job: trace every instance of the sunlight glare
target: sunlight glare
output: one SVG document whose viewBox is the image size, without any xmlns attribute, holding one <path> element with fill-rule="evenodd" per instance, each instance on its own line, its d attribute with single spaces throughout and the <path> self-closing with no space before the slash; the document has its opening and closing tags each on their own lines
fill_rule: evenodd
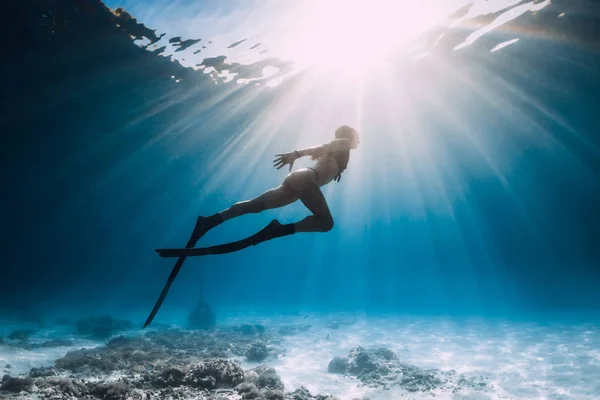
<svg viewBox="0 0 600 400">
<path fill-rule="evenodd" d="M 389 56 L 408 45 L 410 41 L 426 30 L 433 27 L 445 14 L 448 8 L 440 7 L 439 2 L 428 1 L 410 2 L 394 0 L 356 1 L 349 2 L 341 0 L 334 1 L 312 2 L 301 3 L 311 8 L 298 14 L 309 16 L 305 22 L 297 25 L 290 41 L 288 58 L 292 59 L 300 64 L 316 66 L 343 71 L 372 69 Z"/>
</svg>

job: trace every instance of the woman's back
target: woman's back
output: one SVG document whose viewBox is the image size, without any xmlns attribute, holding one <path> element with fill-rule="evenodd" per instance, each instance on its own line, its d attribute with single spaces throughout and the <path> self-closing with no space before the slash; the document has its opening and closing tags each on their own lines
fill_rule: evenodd
<svg viewBox="0 0 600 400">
<path fill-rule="evenodd" d="M 319 178 L 317 183 L 321 186 L 328 184 L 346 169 L 349 159 L 349 151 L 340 151 L 325 154 L 319 158 L 313 168 L 317 173 Z"/>
</svg>

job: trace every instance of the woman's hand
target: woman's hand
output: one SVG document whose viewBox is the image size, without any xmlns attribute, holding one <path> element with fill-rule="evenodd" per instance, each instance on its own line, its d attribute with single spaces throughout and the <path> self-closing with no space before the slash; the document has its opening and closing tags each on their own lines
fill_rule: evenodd
<svg viewBox="0 0 600 400">
<path fill-rule="evenodd" d="M 280 169 L 287 164 L 289 164 L 289 171 L 291 172 L 294 163 L 298 156 L 296 152 L 291 153 L 277 154 L 275 159 L 273 162 L 275 168 Z"/>
</svg>

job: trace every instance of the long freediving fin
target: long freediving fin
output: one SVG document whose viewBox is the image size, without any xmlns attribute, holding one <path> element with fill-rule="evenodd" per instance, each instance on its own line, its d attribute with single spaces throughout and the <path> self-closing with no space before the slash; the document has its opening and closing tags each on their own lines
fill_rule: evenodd
<svg viewBox="0 0 600 400">
<path fill-rule="evenodd" d="M 220 245 L 202 248 L 186 248 L 156 249 L 155 251 L 162 257 L 185 257 L 224 254 L 241 250 L 253 245 L 256 245 L 265 241 L 275 238 L 288 235 L 294 233 L 293 225 L 283 225 L 276 220 L 272 220 L 265 228 L 253 235 L 247 238 L 241 240 Z"/>
<path fill-rule="evenodd" d="M 173 282 L 182 266 L 184 262 L 186 257 L 180 257 L 173 269 L 158 299 L 146 321 L 144 324 L 143 328 L 146 328 L 152 322 L 154 318 L 161 306 Z"/>
<path fill-rule="evenodd" d="M 184 262 L 186 257 L 180 257 L 177 261 L 173 268 L 171 273 L 159 297 L 147 319 L 144 324 L 143 328 L 146 328 L 153 320 L 165 299 L 168 292 L 172 284 L 179 272 Z M 198 220 L 185 248 L 190 248 L 194 246 L 198 239 L 197 234 L 198 224 Z M 199 217 L 199 219 L 205 217 Z"/>
<path fill-rule="evenodd" d="M 187 256 L 195 256 L 213 254 L 222 254 L 237 251 L 256 244 L 275 238 L 288 235 L 295 233 L 293 224 L 283 225 L 276 220 L 272 220 L 270 224 L 257 233 L 247 238 L 242 240 L 221 245 L 204 248 L 192 248 L 197 241 L 195 228 L 188 242 L 185 249 L 158 249 L 155 251 L 163 257 L 179 257 L 158 299 L 144 325 L 145 329 L 153 320 L 161 306 L 172 284 L 180 270 Z"/>
</svg>

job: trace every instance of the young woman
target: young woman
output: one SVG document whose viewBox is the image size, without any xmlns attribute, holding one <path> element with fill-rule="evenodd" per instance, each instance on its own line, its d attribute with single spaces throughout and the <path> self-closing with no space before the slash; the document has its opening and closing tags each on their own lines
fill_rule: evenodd
<svg viewBox="0 0 600 400">
<path fill-rule="evenodd" d="M 332 229 L 334 221 L 325 198 L 320 188 L 334 180 L 340 181 L 342 172 L 346 169 L 349 161 L 350 151 L 357 148 L 360 142 L 358 133 L 355 129 L 348 126 L 341 126 L 335 130 L 335 139 L 326 144 L 277 155 L 273 163 L 277 170 L 289 164 L 289 173 L 280 186 L 267 191 L 252 200 L 239 202 L 224 210 L 209 217 L 199 216 L 188 247 L 194 247 L 197 241 L 208 231 L 225 221 L 250 213 L 259 213 L 264 210 L 282 207 L 299 200 L 305 205 L 312 214 L 299 222 L 283 225 L 279 224 L 276 220 L 271 223 L 271 229 L 265 232 L 266 236 L 258 237 L 262 241 L 299 232 L 326 232 Z M 292 172 L 292 168 L 295 160 L 304 156 L 309 156 L 316 161 L 313 167 L 297 169 Z"/>
<path fill-rule="evenodd" d="M 185 249 L 156 249 L 157 253 L 162 257 L 179 257 L 153 309 L 145 323 L 144 328 L 150 324 L 161 306 L 186 257 L 191 256 L 230 253 L 274 238 L 293 234 L 297 232 L 326 232 L 332 229 L 334 221 L 320 188 L 334 180 L 340 181 L 342 173 L 348 165 L 351 150 L 356 149 L 360 143 L 357 131 L 349 126 L 341 126 L 335 130 L 335 139 L 329 143 L 288 153 L 277 155 L 273 163 L 278 170 L 288 164 L 290 173 L 279 187 L 269 190 L 252 200 L 239 202 L 225 210 L 208 217 L 199 216 L 192 234 Z M 311 211 L 311 215 L 296 223 L 282 225 L 276 219 L 253 236 L 235 242 L 204 248 L 193 248 L 198 240 L 211 229 L 227 220 L 251 213 L 259 213 L 264 210 L 282 207 L 297 201 L 298 199 Z M 295 160 L 304 156 L 309 156 L 316 161 L 313 167 L 291 171 Z"/>
</svg>

